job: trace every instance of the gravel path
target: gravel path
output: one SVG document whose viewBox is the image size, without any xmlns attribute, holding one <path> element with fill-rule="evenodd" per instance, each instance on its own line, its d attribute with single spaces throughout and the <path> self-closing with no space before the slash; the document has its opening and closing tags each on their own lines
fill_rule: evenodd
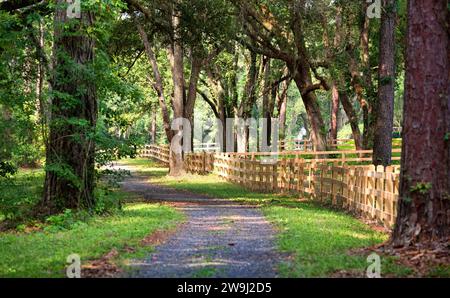
<svg viewBox="0 0 450 298">
<path fill-rule="evenodd" d="M 276 250 L 275 238 L 276 234 L 273 228 L 258 208 L 236 204 L 227 200 L 210 198 L 205 196 L 180 191 L 148 183 L 148 177 L 134 174 L 123 182 L 122 186 L 124 190 L 135 192 L 143 195 L 146 199 L 154 201 L 184 202 L 176 205 L 179 210 L 186 214 L 186 222 L 164 243 L 156 247 L 156 251 L 143 260 L 134 261 L 129 265 L 134 267 L 132 277 L 232 277 L 236 278 L 253 277 L 277 277 L 276 268 L 283 258 Z M 128 167 L 127 170 L 133 172 L 133 168 Z"/>
</svg>

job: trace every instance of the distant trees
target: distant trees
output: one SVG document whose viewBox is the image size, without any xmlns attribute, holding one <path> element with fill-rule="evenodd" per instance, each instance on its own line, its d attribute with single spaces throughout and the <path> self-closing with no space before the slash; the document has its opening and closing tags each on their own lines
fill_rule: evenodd
<svg viewBox="0 0 450 298">
<path fill-rule="evenodd" d="M 147 1 L 125 0 L 129 5 L 147 16 L 147 23 L 154 36 L 164 36 L 161 42 L 167 49 L 173 71 L 178 63 L 173 63 L 175 43 L 179 38 L 182 54 L 177 61 L 184 61 L 184 72 L 172 72 L 173 88 L 178 91 L 170 94 L 165 107 L 161 106 L 168 141 L 171 133 L 167 120 L 174 117 L 174 111 L 181 102 L 174 100 L 183 88 L 184 117 L 189 118 L 193 127 L 193 109 L 197 93 L 203 98 L 223 124 L 223 138 L 225 142 L 226 131 L 225 118 L 231 116 L 247 119 L 260 96 L 263 100 L 262 109 L 265 116 L 279 114 L 284 130 L 287 109 L 283 102 L 276 99 L 277 94 L 285 96 L 288 92 L 278 92 L 285 81 L 295 81 L 304 105 L 311 136 L 316 150 L 325 150 L 327 134 L 332 138 L 337 138 L 337 118 L 340 102 L 347 116 L 355 143 L 356 149 L 370 149 L 375 145 L 375 159 L 386 165 L 390 163 L 390 140 L 392 133 L 393 90 L 395 86 L 394 42 L 396 17 L 395 13 L 396 1 L 383 1 L 382 30 L 377 47 L 374 43 L 378 38 L 374 28 L 378 21 L 371 21 L 366 13 L 368 3 L 344 4 L 339 1 L 332 8 L 324 1 L 316 1 L 312 7 L 302 1 L 294 0 L 276 6 L 258 1 L 230 1 L 219 4 L 202 0 L 190 2 L 181 1 L 157 2 L 150 5 Z M 236 66 L 228 62 L 218 67 L 216 56 L 223 51 L 231 54 L 243 52 L 245 48 L 249 55 L 244 68 L 239 66 L 240 73 L 247 68 L 241 101 L 236 95 L 240 87 L 237 81 L 242 80 L 242 76 L 222 78 L 222 73 L 227 74 L 237 70 Z M 264 61 L 283 61 L 288 71 L 283 80 L 278 82 L 270 68 Z M 331 100 L 331 111 L 325 112 L 316 94 L 320 90 L 327 91 Z M 220 10 L 227 22 L 198 13 L 198 8 L 207 11 Z M 172 22 L 177 15 L 181 16 L 180 30 L 174 30 Z M 170 6 L 180 11 L 171 17 L 167 11 Z M 215 24 L 221 24 L 224 33 L 215 31 Z M 379 101 L 377 97 L 375 82 L 379 81 Z M 236 140 L 248 143 L 248 135 Z M 239 42 L 239 46 L 230 46 L 233 39 Z M 379 70 L 379 80 L 375 79 L 375 72 Z M 241 148 L 247 148 L 249 144 L 242 144 Z M 150 20 L 151 13 L 157 20 Z M 383 67 L 376 67 L 375 60 Z M 378 60 L 377 48 L 381 56 Z M 178 39 L 173 34 L 180 34 Z M 363 122 L 363 129 L 358 125 Z"/>
<path fill-rule="evenodd" d="M 374 145 L 374 138 L 376 132 L 376 160 L 380 159 L 382 153 L 391 151 L 389 140 L 392 134 L 393 89 L 395 84 L 395 69 L 394 58 L 396 54 L 394 44 L 396 15 L 395 11 L 397 1 L 383 1 L 382 31 L 378 47 L 373 45 L 377 39 L 377 20 L 371 20 L 367 14 L 368 3 L 348 3 L 336 1 L 332 7 L 325 1 L 314 1 L 313 6 L 304 1 L 294 0 L 275 5 L 261 1 L 232 1 L 237 8 L 238 20 L 242 27 L 240 41 L 242 45 L 259 54 L 285 62 L 291 76 L 299 91 L 308 116 L 308 120 L 311 130 L 311 136 L 315 150 L 325 150 L 328 130 L 331 138 L 337 138 L 337 117 L 340 101 L 348 118 L 357 149 L 371 149 Z M 317 95 L 321 89 L 327 91 L 331 102 L 331 110 L 328 114 L 322 110 Z M 379 85 L 381 102 L 378 101 L 375 75 L 377 67 L 374 62 L 378 57 L 378 48 L 380 52 L 380 62 Z M 327 127 L 324 115 L 329 115 L 330 123 Z M 388 165 L 391 161 L 384 157 L 381 163 Z M 360 122 L 364 123 L 362 132 L 359 127 Z M 353 102 L 353 94 L 357 101 L 358 107 Z M 381 128 L 381 123 L 387 123 Z"/>
<path fill-rule="evenodd" d="M 181 26 L 180 22 L 181 14 L 177 5 L 177 0 L 172 3 L 166 3 L 162 12 L 163 16 L 162 20 L 166 30 L 165 42 L 171 72 L 173 90 L 170 102 L 172 117 L 170 117 L 164 93 L 164 86 L 156 58 L 143 25 L 141 25 L 139 20 L 135 20 L 138 32 L 142 41 L 153 72 L 154 88 L 158 95 L 160 107 L 162 112 L 164 127 L 169 144 L 179 131 L 172 128 L 172 120 L 186 116 L 192 118 L 192 114 L 195 98 L 191 95 L 187 96 L 185 90 L 184 61 L 184 52 L 181 35 Z M 171 147 L 169 162 L 169 174 L 175 176 L 180 175 L 184 173 L 183 158 L 182 153 L 175 150 Z M 144 20 L 149 21 L 155 16 L 154 7 L 149 8 L 138 1 L 128 1 L 131 14 L 136 10 L 145 16 Z M 196 95 L 196 90 L 195 86 L 198 78 L 199 67 L 196 62 L 192 65 L 194 86 L 189 88 L 194 90 Z"/>
<path fill-rule="evenodd" d="M 164 129 L 169 143 L 178 132 L 171 127 L 172 120 L 179 118 L 188 119 L 193 130 L 194 108 L 198 92 L 198 86 L 202 70 L 206 70 L 205 65 L 219 53 L 217 49 L 226 45 L 226 37 L 227 27 L 223 28 L 219 24 L 227 22 L 227 13 L 221 15 L 221 19 L 217 17 L 224 8 L 222 3 L 199 0 L 195 1 L 164 1 L 152 3 L 136 0 L 126 0 L 131 13 L 137 13 L 136 19 L 138 32 L 145 47 L 145 51 L 152 67 L 153 79 L 153 86 L 158 96 L 160 108 L 162 112 Z M 171 77 L 170 92 L 168 96 L 153 48 L 155 46 L 149 41 L 159 39 L 159 44 L 165 48 L 170 68 Z M 183 173 L 183 154 L 171 150 L 170 161 L 170 175 L 176 176 Z M 151 30 L 151 35 L 147 34 L 146 30 Z M 189 76 L 185 73 L 188 68 Z M 202 41 L 207 38 L 209 42 Z M 206 93 L 201 96 L 206 98 Z"/>
<path fill-rule="evenodd" d="M 318 102 L 315 91 L 322 88 L 328 90 L 329 87 L 325 80 L 319 75 L 317 63 L 312 60 L 306 44 L 305 28 L 305 12 L 307 8 L 305 2 L 296 0 L 297 1 L 291 1 L 283 7 L 270 7 L 261 3 L 255 5 L 248 1 L 233 1 L 239 10 L 239 14 L 242 24 L 244 33 L 247 39 L 241 39 L 242 43 L 251 50 L 267 57 L 284 61 L 290 73 L 300 92 L 308 117 L 309 122 L 311 129 L 311 135 L 315 150 L 321 151 L 326 150 L 327 146 L 326 137 L 327 131 Z M 285 13 L 278 11 L 273 11 L 273 9 L 284 9 Z M 315 79 L 320 83 L 313 83 L 313 74 Z"/>
<path fill-rule="evenodd" d="M 409 0 L 408 5 L 408 16 L 406 69 L 403 136 L 400 191 L 397 219 L 392 238 L 393 246 L 406 246 L 420 242 L 424 242 L 432 240 L 448 239 L 450 234 L 450 76 L 449 10 L 447 0 Z"/>
<path fill-rule="evenodd" d="M 32 16 L 32 11 L 24 9 L 29 5 L 35 5 L 37 1 L 0 2 L 0 129 L 0 161 L 16 166 L 38 166 L 44 150 L 44 145 L 39 139 L 44 132 L 46 109 L 43 98 L 41 94 L 42 86 L 39 82 L 45 82 L 45 72 L 39 49 L 41 38 L 40 28 L 34 23 L 27 21 Z"/>
</svg>

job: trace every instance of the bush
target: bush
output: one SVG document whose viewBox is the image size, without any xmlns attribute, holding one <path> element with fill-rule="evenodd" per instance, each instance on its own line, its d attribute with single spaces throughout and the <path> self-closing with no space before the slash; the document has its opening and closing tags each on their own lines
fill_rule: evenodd
<svg viewBox="0 0 450 298">
<path fill-rule="evenodd" d="M 46 218 L 46 222 L 50 225 L 46 227 L 45 226 L 44 230 L 50 232 L 73 229 L 74 228 L 85 225 L 88 220 L 89 220 L 90 216 L 86 211 L 77 211 L 75 212 L 70 209 L 66 209 L 63 213 L 55 215 L 50 216 Z"/>
<path fill-rule="evenodd" d="M 13 163 L 0 161 L 0 177 L 4 177 L 4 178 L 12 176 L 17 173 L 17 167 L 12 164 Z"/>
<path fill-rule="evenodd" d="M 122 210 L 122 201 L 120 193 L 111 190 L 107 188 L 96 188 L 96 204 L 93 211 L 97 214 L 101 215 L 106 214 L 111 214 L 118 211 Z"/>
<path fill-rule="evenodd" d="M 30 213 L 34 205 L 37 203 L 41 196 L 43 188 L 44 172 L 37 170 L 35 171 L 27 170 L 14 172 L 14 176 L 11 176 L 11 172 L 4 177 L 0 176 L 0 213 L 4 219 L 15 221 L 19 221 L 30 216 Z"/>
</svg>

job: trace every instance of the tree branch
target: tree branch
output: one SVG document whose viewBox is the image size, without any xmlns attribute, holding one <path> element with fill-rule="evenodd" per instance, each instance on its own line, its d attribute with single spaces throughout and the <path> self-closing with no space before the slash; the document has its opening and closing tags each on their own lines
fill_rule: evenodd
<svg viewBox="0 0 450 298">
<path fill-rule="evenodd" d="M 322 89 L 326 90 L 322 84 L 323 83 L 319 83 L 310 85 L 304 87 L 301 93 L 303 98 L 305 96 L 307 95 L 307 94 L 316 90 Z"/>
<path fill-rule="evenodd" d="M 211 100 L 209 98 L 206 94 L 199 89 L 197 87 L 197 93 L 200 94 L 203 99 L 211 108 L 217 119 L 218 117 L 219 119 L 219 114 L 217 110 L 217 108 L 214 102 Z"/>
<path fill-rule="evenodd" d="M 144 53 L 144 49 L 140 50 L 138 54 L 132 62 L 128 67 L 128 68 L 125 74 L 123 75 L 119 75 L 120 77 L 125 78 L 129 73 L 137 61 L 142 55 Z"/>
<path fill-rule="evenodd" d="M 135 0 L 124 0 L 129 6 L 130 9 L 130 6 L 135 8 L 137 10 L 144 14 L 146 18 L 147 18 L 151 19 L 152 15 L 151 11 L 141 4 L 139 1 Z"/>
</svg>

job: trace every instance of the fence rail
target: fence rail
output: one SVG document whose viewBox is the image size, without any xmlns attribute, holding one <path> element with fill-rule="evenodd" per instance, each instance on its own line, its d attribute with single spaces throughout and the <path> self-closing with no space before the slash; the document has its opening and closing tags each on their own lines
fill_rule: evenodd
<svg viewBox="0 0 450 298">
<path fill-rule="evenodd" d="M 277 153 L 213 153 L 209 152 L 191 153 L 185 155 L 185 168 L 189 173 L 202 174 L 214 173 L 226 180 L 240 185 L 253 191 L 268 192 L 292 192 L 317 201 L 330 203 L 334 206 L 355 212 L 367 218 L 378 220 L 386 226 L 392 226 L 395 221 L 398 196 L 399 174 L 399 166 L 381 167 L 376 168 L 372 165 L 350 165 L 355 161 L 371 161 L 372 151 L 336 151 L 332 152 L 309 152 L 293 154 L 288 152 L 279 153 L 277 159 L 271 160 L 267 158 Z M 142 152 L 142 156 L 154 158 L 168 164 L 169 148 L 149 145 Z"/>
<path fill-rule="evenodd" d="M 145 146 L 140 152 L 140 156 L 142 157 L 151 158 L 155 159 L 164 164 L 169 164 L 169 160 L 170 150 L 169 146 L 159 145 L 145 145 Z"/>
<path fill-rule="evenodd" d="M 278 151 L 281 152 L 287 151 L 304 152 L 313 152 L 314 148 L 312 140 L 308 139 L 287 139 L 283 140 L 278 140 Z M 354 142 L 354 139 L 328 139 L 327 144 L 328 148 L 334 150 L 338 150 L 340 146 L 348 149 L 349 150 L 356 150 Z M 194 146 L 193 151 L 196 152 L 204 151 L 209 152 L 213 152 L 220 151 L 220 144 L 211 142 L 212 143 L 206 143 L 194 142 Z M 392 140 L 392 144 L 395 148 L 401 146 L 401 139 L 396 138 Z"/>
<path fill-rule="evenodd" d="M 362 162 L 371 163 L 373 159 L 373 150 L 348 150 L 346 151 L 327 151 L 305 152 L 294 151 L 272 152 L 256 152 L 234 153 L 228 153 L 228 154 L 242 158 L 257 160 L 255 159 L 264 160 L 270 158 L 300 158 L 305 159 L 306 162 L 314 162 L 319 163 L 319 162 L 339 164 L 342 165 L 350 163 Z M 399 161 L 401 157 L 400 158 L 401 149 L 392 149 L 393 156 L 392 161 Z"/>
</svg>

